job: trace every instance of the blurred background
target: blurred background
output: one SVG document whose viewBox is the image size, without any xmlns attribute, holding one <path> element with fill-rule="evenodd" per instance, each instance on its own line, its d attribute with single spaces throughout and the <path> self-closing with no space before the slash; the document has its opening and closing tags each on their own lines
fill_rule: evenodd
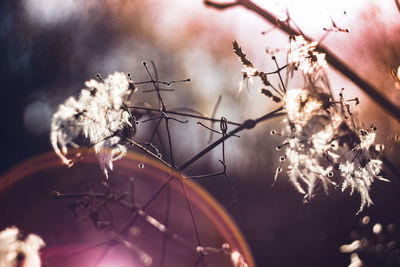
<svg viewBox="0 0 400 267">
<path fill-rule="evenodd" d="M 52 114 L 67 97 L 78 95 L 85 82 L 99 73 L 104 77 L 116 71 L 131 73 L 135 82 L 149 79 L 141 62 L 151 60 L 155 62 L 161 80 L 176 80 L 190 78 L 191 82 L 172 85 L 174 92 L 164 92 L 166 106 L 172 108 L 191 108 L 210 116 L 219 96 L 223 97 L 215 116 L 238 122 L 260 116 L 279 106 L 258 93 L 258 84 L 249 85 L 248 90 L 238 93 L 242 67 L 232 49 L 232 40 L 237 40 L 257 68 L 266 72 L 276 70 L 270 54 L 275 55 L 281 65 L 285 64 L 288 36 L 252 12 L 241 7 L 220 11 L 205 6 L 201 0 L 138 1 L 116 0 L 100 1 L 9 0 L 0 2 L 0 51 L 1 93 L 0 104 L 2 152 L 0 171 L 4 173 L 21 162 L 52 150 L 49 140 L 49 127 Z M 270 136 L 270 131 L 282 127 L 278 118 L 266 122 L 251 131 L 242 132 L 239 138 L 231 138 L 226 144 L 228 174 L 237 192 L 237 202 L 232 202 L 232 195 L 224 177 L 212 177 L 197 182 L 220 202 L 233 217 L 246 239 L 259 266 L 347 266 L 350 262 L 349 255 L 340 253 L 339 246 L 352 240 L 348 234 L 357 227 L 362 216 L 368 215 L 376 222 L 400 224 L 398 205 L 400 201 L 399 177 L 393 170 L 385 169 L 385 175 L 392 183 L 375 182 L 370 195 L 376 204 L 356 216 L 359 205 L 359 196 L 332 190 L 328 197 L 321 192 L 311 203 L 303 204 L 302 197 L 287 180 L 285 168 L 276 185 L 270 188 L 281 154 L 274 148 L 283 141 L 277 136 Z M 288 1 L 253 1 L 285 21 L 288 11 L 291 18 L 306 35 L 318 40 L 327 33 L 322 29 L 332 27 L 332 18 L 338 26 L 349 29 L 349 33 L 332 32 L 321 42 L 358 74 L 374 85 L 395 104 L 399 104 L 400 96 L 393 73 L 400 64 L 400 13 L 394 0 L 371 1 L 316 0 Z M 373 124 L 378 127 L 377 142 L 385 145 L 385 155 L 398 168 L 399 124 L 342 75 L 328 68 L 333 93 L 337 96 L 342 87 L 346 99 L 360 97 L 359 116 L 366 128 Z M 192 120 L 187 124 L 176 124 L 172 129 L 175 158 L 179 165 L 206 146 L 209 139 L 209 132 Z M 191 176 L 220 170 L 221 149 L 217 148 L 187 171 Z M 150 88 L 143 85 L 134 96 L 133 102 L 138 105 L 157 104 L 155 95 L 141 92 Z M 154 125 L 139 123 L 136 141 L 145 141 Z M 300 87 L 303 81 L 295 79 L 289 83 L 290 88 Z"/>
</svg>

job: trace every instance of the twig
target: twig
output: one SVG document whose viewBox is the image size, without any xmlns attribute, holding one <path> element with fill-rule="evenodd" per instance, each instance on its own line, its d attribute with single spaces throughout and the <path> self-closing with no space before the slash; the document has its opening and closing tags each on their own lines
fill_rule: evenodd
<svg viewBox="0 0 400 267">
<path fill-rule="evenodd" d="M 348 66 L 329 50 L 323 46 L 319 45 L 316 48 L 317 51 L 326 54 L 326 59 L 329 64 L 349 79 L 368 95 L 374 101 L 384 110 L 388 112 L 394 119 L 400 122 L 400 108 L 394 104 L 384 96 L 370 83 L 363 79 Z M 256 13 L 266 20 L 280 29 L 290 35 L 300 35 L 300 32 L 286 24 L 280 22 L 277 17 L 276 17 L 266 10 L 261 8 L 250 0 L 239 0 L 233 3 L 227 4 L 221 4 L 207 0 L 203 2 L 208 6 L 223 10 L 234 6 L 241 6 Z M 314 41 L 312 39 L 304 35 L 303 36 L 310 41 Z M 399 1 L 395 0 L 397 6 L 399 7 L 400 5 Z"/>
<path fill-rule="evenodd" d="M 221 103 L 222 97 L 223 96 L 219 95 L 218 99 L 214 107 L 211 117 L 212 118 L 214 119 L 218 108 L 220 103 Z M 209 143 L 211 143 L 213 135 L 213 131 L 211 131 L 209 138 L 208 144 Z M 211 129 L 213 129 L 215 121 L 211 121 Z"/>
<path fill-rule="evenodd" d="M 394 1 L 399 12 L 400 12 L 400 0 L 394 0 Z"/>
<path fill-rule="evenodd" d="M 148 149 L 135 141 L 131 139 L 127 138 L 126 141 L 130 143 L 132 145 L 140 149 L 150 155 L 154 158 L 161 162 L 168 167 L 172 169 L 174 168 L 169 164 L 169 163 L 164 160 L 160 158 Z"/>
<path fill-rule="evenodd" d="M 175 169 L 175 164 L 174 160 L 173 151 L 172 140 L 169 127 L 169 121 L 168 117 L 165 117 L 165 123 L 168 140 L 168 143 L 170 155 L 171 164 L 174 169 Z"/>
<path fill-rule="evenodd" d="M 260 122 L 268 119 L 271 118 L 284 115 L 286 113 L 278 113 L 283 110 L 283 107 L 279 107 L 279 108 L 259 118 L 254 120 L 250 119 L 245 121 L 240 125 L 236 128 L 220 138 L 213 143 L 208 146 L 189 160 L 182 165 L 178 168 L 179 171 L 183 171 L 206 154 L 212 150 L 227 139 L 239 132 L 245 129 L 249 129 L 253 128 Z"/>
<path fill-rule="evenodd" d="M 174 111 L 168 110 L 163 112 L 167 113 L 165 114 L 170 114 L 187 117 L 195 118 L 199 119 L 204 120 L 215 122 L 219 122 L 220 120 L 215 118 L 204 116 L 189 113 Z M 156 112 L 160 112 L 160 110 L 154 108 L 140 107 L 130 106 L 127 108 L 132 109 L 143 110 L 147 111 Z M 231 121 L 227 121 L 228 124 L 239 126 L 241 123 Z"/>
<path fill-rule="evenodd" d="M 228 3 L 218 3 L 211 1 L 205 0 L 204 3 L 205 5 L 218 9 L 223 9 L 228 8 L 239 5 L 240 4 L 239 2 L 241 1 L 236 1 Z"/>
<path fill-rule="evenodd" d="M 233 197 L 233 201 L 235 202 L 237 201 L 236 194 L 235 190 L 227 174 L 226 160 L 225 153 L 225 141 L 222 141 L 222 160 L 218 160 L 223 166 L 223 171 L 209 174 L 207 175 L 201 175 L 188 177 L 186 177 L 190 179 L 203 178 L 211 177 L 220 175 L 224 175 L 231 189 Z M 199 124 L 211 131 L 211 133 L 216 132 L 214 133 L 222 134 L 222 137 L 226 137 L 228 129 L 226 119 L 225 117 L 222 117 L 220 123 L 220 132 L 206 126 L 199 122 L 197 123 Z"/>
<path fill-rule="evenodd" d="M 190 214 L 192 223 L 196 238 L 197 244 L 199 246 L 201 246 L 201 242 L 199 233 L 196 221 L 194 217 L 194 214 L 192 206 L 188 196 L 184 183 L 185 182 L 179 179 L 178 181 L 179 181 L 182 187 L 183 193 L 184 191 L 184 195 Z"/>
</svg>

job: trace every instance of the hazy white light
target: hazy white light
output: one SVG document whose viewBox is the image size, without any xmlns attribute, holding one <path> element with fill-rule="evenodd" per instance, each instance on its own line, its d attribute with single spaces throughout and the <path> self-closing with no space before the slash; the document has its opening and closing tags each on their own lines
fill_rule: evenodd
<svg viewBox="0 0 400 267">
<path fill-rule="evenodd" d="M 376 234 L 380 234 L 382 231 L 382 225 L 379 223 L 378 223 L 374 225 L 373 228 L 373 233 Z"/>
<path fill-rule="evenodd" d="M 340 252 L 345 253 L 349 253 L 354 251 L 360 247 L 361 243 L 359 240 L 356 240 L 354 241 L 350 244 L 346 244 L 341 246 L 340 248 Z"/>
<path fill-rule="evenodd" d="M 231 255 L 231 259 L 234 267 L 248 267 L 248 265 L 245 261 L 243 257 L 238 251 L 234 251 Z"/>
<path fill-rule="evenodd" d="M 24 0 L 23 5 L 25 11 L 32 20 L 42 24 L 53 24 L 57 23 L 62 22 L 70 18 L 88 10 L 90 6 L 95 3 L 92 1 L 68 0 L 57 1 L 51 0 Z"/>
<path fill-rule="evenodd" d="M 30 132 L 36 134 L 41 134 L 49 131 L 50 127 L 50 122 L 52 115 L 52 111 L 50 107 L 47 102 L 41 101 L 34 101 L 27 105 L 24 112 L 24 124 L 26 129 Z"/>
<path fill-rule="evenodd" d="M 362 224 L 366 225 L 367 224 L 370 222 L 370 217 L 368 216 L 364 216 L 362 219 Z"/>
<path fill-rule="evenodd" d="M 400 65 L 397 70 L 397 77 L 400 81 Z"/>
</svg>

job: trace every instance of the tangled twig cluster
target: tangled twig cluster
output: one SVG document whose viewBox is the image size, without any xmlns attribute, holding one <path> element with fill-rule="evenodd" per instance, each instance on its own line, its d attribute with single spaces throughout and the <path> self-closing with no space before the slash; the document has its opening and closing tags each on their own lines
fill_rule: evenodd
<svg viewBox="0 0 400 267">
<path fill-rule="evenodd" d="M 259 71 L 247 57 L 237 42 L 233 42 L 234 51 L 244 66 L 240 90 L 247 81 L 253 77 L 259 77 L 265 87 L 260 89 L 261 93 L 281 104 L 279 108 L 255 120 L 251 119 L 245 121 L 241 124 L 233 123 L 222 117 L 220 121 L 221 133 L 198 122 L 211 131 L 223 134 L 220 138 L 180 166 L 176 166 L 169 123 L 172 120 L 181 123 L 187 122 L 167 115 L 172 114 L 216 122 L 218 119 L 187 113 L 170 113 L 160 93 L 163 89 L 159 85 L 186 81 L 159 82 L 157 72 L 153 63 L 155 78 L 145 63 L 144 66 L 150 78 L 149 81 L 134 83 L 129 75 L 120 72 L 109 76 L 104 80 L 99 76 L 100 82 L 93 80 L 86 82 L 87 88 L 83 89 L 78 99 L 69 98 L 53 116 L 52 125 L 51 140 L 55 151 L 65 164 L 71 167 L 73 160 L 66 158 L 67 146 L 78 147 L 85 143 L 94 148 L 106 178 L 113 167 L 113 162 L 126 154 L 126 145 L 131 145 L 140 149 L 149 155 L 157 159 L 170 168 L 182 172 L 218 145 L 222 143 L 222 159 L 223 171 L 211 174 L 189 177 L 198 178 L 224 175 L 233 189 L 226 172 L 224 141 L 245 129 L 251 129 L 261 122 L 273 117 L 287 115 L 283 121 L 284 127 L 280 134 L 284 139 L 283 143 L 277 147 L 284 150 L 284 155 L 280 159 L 282 163 L 276 172 L 275 179 L 282 170 L 282 164 L 287 159 L 289 163 L 288 172 L 291 181 L 299 192 L 304 194 L 304 200 L 309 201 L 314 195 L 317 188 L 322 187 L 327 194 L 329 185 L 358 192 L 361 196 L 361 206 L 359 211 L 373 203 L 368 193 L 374 179 L 387 180 L 378 175 L 382 168 L 382 161 L 378 158 L 383 147 L 374 145 L 376 128 L 362 129 L 355 113 L 351 111 L 350 102 L 358 103 L 358 99 L 345 100 L 341 92 L 338 102 L 333 99 L 325 69 L 325 55 L 315 51 L 316 42 L 310 43 L 301 36 L 290 36 L 286 64 L 280 67 L 275 57 L 272 58 L 276 66 L 276 70 L 270 73 Z M 129 101 L 138 84 L 151 83 L 158 98 L 158 109 L 146 107 L 134 107 Z M 156 121 L 156 126 L 147 143 L 138 143 L 133 138 L 136 130 L 137 118 L 132 114 L 143 116 L 142 110 L 151 116 L 142 122 Z M 163 157 L 159 150 L 153 143 L 153 138 L 157 134 L 162 121 L 165 122 L 168 144 L 169 162 Z M 135 216 L 140 216 L 168 236 L 178 236 L 170 233 L 163 224 L 144 212 L 142 208 L 136 206 Z M 297 70 L 301 71 L 304 78 L 304 87 L 299 89 L 288 88 L 288 78 L 284 83 L 283 72 L 286 68 L 286 77 L 292 77 Z M 275 87 L 267 78 L 272 75 L 277 75 L 281 83 Z M 97 226 L 111 224 L 94 216 L 90 216 Z M 233 131 L 228 131 L 228 124 L 238 125 Z M 148 201 L 155 200 L 157 194 Z M 186 197 L 190 210 L 190 200 Z M 193 223 L 196 223 L 191 210 Z M 135 207 L 130 204 L 129 209 Z"/>
<path fill-rule="evenodd" d="M 53 194 L 54 199 L 61 200 L 69 200 L 68 205 L 71 210 L 77 219 L 89 219 L 97 230 L 102 231 L 111 231 L 112 235 L 105 242 L 99 243 L 96 247 L 104 247 L 104 251 L 96 261 L 100 263 L 104 256 L 111 247 L 119 246 L 125 248 L 135 255 L 143 266 L 152 266 L 155 261 L 154 256 L 142 249 L 138 243 L 138 236 L 140 236 L 140 232 L 135 225 L 138 220 L 142 220 L 149 227 L 177 245 L 183 250 L 195 254 L 197 258 L 195 264 L 197 266 L 206 261 L 207 257 L 211 256 L 215 257 L 220 256 L 225 262 L 229 262 L 235 267 L 248 267 L 246 261 L 241 253 L 227 243 L 223 243 L 220 247 L 211 247 L 198 244 L 193 244 L 192 240 L 172 230 L 168 225 L 168 221 L 162 222 L 154 216 L 149 213 L 148 209 L 149 205 L 158 197 L 161 190 L 167 190 L 167 187 L 172 180 L 172 176 L 162 185 L 159 191 L 147 201 L 145 205 L 141 206 L 137 203 L 135 191 L 135 180 L 131 177 L 130 182 L 131 192 L 124 192 L 105 181 L 97 180 L 91 180 L 83 181 L 79 186 L 78 192 L 72 193 L 61 193 L 56 190 Z M 126 222 L 120 222 L 121 216 L 114 212 L 116 206 L 122 207 L 127 215 L 131 214 L 130 219 Z M 80 253 L 79 251 L 66 256 L 73 257 Z M 171 192 L 166 191 L 169 200 Z M 163 254 L 165 254 L 165 247 L 163 247 Z M 161 264 L 164 264 L 161 259 Z"/>
<path fill-rule="evenodd" d="M 151 62 L 154 74 L 150 71 L 146 62 L 142 63 L 151 80 L 147 81 L 134 83 L 129 74 L 117 73 L 110 75 L 104 80 L 98 75 L 100 81 L 90 80 L 84 84 L 88 87 L 81 91 L 78 101 L 71 97 L 65 103 L 60 105 L 52 120 L 51 139 L 55 152 L 67 166 L 71 167 L 76 159 L 82 156 L 80 151 L 73 157 L 67 157 L 68 147 L 77 148 L 94 149 L 106 178 L 108 177 L 113 168 L 113 161 L 120 159 L 126 154 L 127 146 L 137 148 L 149 156 L 159 161 L 172 170 L 182 172 L 218 145 L 222 144 L 222 160 L 218 161 L 223 165 L 223 170 L 215 173 L 184 177 L 194 179 L 223 175 L 227 180 L 235 197 L 233 185 L 229 181 L 225 159 L 225 140 L 233 136 L 237 136 L 236 133 L 253 127 L 259 122 L 278 115 L 281 109 L 272 112 L 256 120 L 248 120 L 243 123 L 232 122 L 223 117 L 218 119 L 201 115 L 197 112 L 185 112 L 169 111 L 161 94 L 164 90 L 160 85 L 170 85 L 177 82 L 186 82 L 190 79 L 175 81 L 159 81 L 155 64 Z M 93 191 L 64 194 L 56 193 L 55 198 L 78 198 L 70 205 L 75 213 L 89 208 L 87 218 L 91 219 L 97 229 L 113 228 L 111 208 L 106 208 L 111 204 L 117 202 L 133 213 L 132 217 L 121 230 L 114 229 L 120 241 L 116 242 L 114 237 L 107 242 L 111 244 L 128 244 L 135 247 L 136 254 L 149 256 L 141 260 L 144 265 L 151 265 L 152 258 L 126 238 L 127 231 L 136 223 L 137 218 L 141 218 L 166 237 L 199 254 L 195 265 L 203 261 L 205 255 L 217 253 L 230 256 L 233 266 L 242 267 L 247 266 L 247 262 L 239 251 L 232 248 L 228 244 L 224 244 L 221 249 L 217 248 L 206 247 L 201 244 L 191 204 L 183 182 L 178 179 L 182 187 L 197 238 L 197 245 L 193 245 L 175 232 L 171 232 L 166 225 L 145 211 L 147 206 L 154 201 L 176 176 L 170 176 L 166 180 L 146 202 L 143 206 L 139 207 L 135 202 L 129 204 L 126 200 L 126 193 L 121 193 L 108 182 L 104 180 L 102 188 L 106 188 L 107 193 Z M 220 122 L 220 132 L 199 122 L 198 124 L 222 136 L 180 166 L 177 166 L 174 157 L 170 121 L 186 124 L 187 120 L 182 120 L 171 115 L 215 122 Z M 133 106 L 130 101 L 133 93 L 137 90 L 136 86 L 141 84 L 152 84 L 154 89 L 143 92 L 155 92 L 158 102 L 158 108 Z M 133 139 L 137 128 L 143 123 L 155 121 L 155 127 L 146 142 L 138 142 Z M 167 153 L 154 144 L 154 136 L 160 136 L 159 130 L 164 121 L 168 146 Z M 99 207 L 94 207 L 92 199 L 104 199 Z M 228 131 L 228 124 L 238 126 L 234 130 Z M 141 119 L 147 116 L 150 118 Z"/>
</svg>

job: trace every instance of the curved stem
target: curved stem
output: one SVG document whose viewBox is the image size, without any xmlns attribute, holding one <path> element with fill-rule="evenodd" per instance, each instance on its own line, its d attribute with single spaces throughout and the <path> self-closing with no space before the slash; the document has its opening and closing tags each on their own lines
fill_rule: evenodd
<svg viewBox="0 0 400 267">
<path fill-rule="evenodd" d="M 172 169 L 174 169 L 173 166 L 164 160 L 160 158 L 151 151 L 145 147 L 131 139 L 127 138 L 126 141 L 130 143 L 132 145 L 140 149 L 146 153 L 150 155 L 154 158 L 158 160 L 162 163 L 168 167 Z"/>
<path fill-rule="evenodd" d="M 212 118 L 204 116 L 189 113 L 174 111 L 169 111 L 168 110 L 164 111 L 166 114 L 170 114 L 188 117 L 215 122 L 219 122 L 220 120 L 221 119 Z M 132 109 L 143 110 L 147 111 L 156 112 L 160 112 L 160 110 L 154 108 L 140 107 L 130 106 L 127 108 Z M 229 124 L 239 126 L 241 123 L 229 121 L 226 122 Z"/>
</svg>

